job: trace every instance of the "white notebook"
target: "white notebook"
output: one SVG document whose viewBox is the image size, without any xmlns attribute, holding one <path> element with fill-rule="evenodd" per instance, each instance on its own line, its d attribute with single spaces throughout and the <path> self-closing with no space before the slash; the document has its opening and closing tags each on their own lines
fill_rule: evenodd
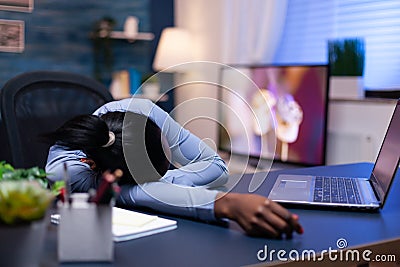
<svg viewBox="0 0 400 267">
<path fill-rule="evenodd" d="M 114 207 L 112 208 L 113 215 L 112 221 L 113 219 L 112 229 L 114 237 L 114 241 L 119 242 L 138 238 L 150 235 L 167 231 L 172 230 L 177 228 L 177 222 L 174 220 L 167 219 L 152 215 L 149 215 L 137 212 Z"/>
<path fill-rule="evenodd" d="M 129 210 L 113 207 L 112 212 L 112 224 L 113 240 L 116 242 L 126 241 L 167 231 L 172 230 L 177 228 L 177 222 L 174 220 L 167 219 L 152 215 L 149 215 Z M 58 225 L 60 218 L 60 214 L 51 214 L 51 222 Z"/>
</svg>

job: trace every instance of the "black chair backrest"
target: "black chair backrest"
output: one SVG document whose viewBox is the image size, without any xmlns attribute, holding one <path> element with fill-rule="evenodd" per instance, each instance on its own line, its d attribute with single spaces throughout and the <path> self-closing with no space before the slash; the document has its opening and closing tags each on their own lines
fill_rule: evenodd
<svg viewBox="0 0 400 267">
<path fill-rule="evenodd" d="M 66 121 L 77 115 L 86 114 L 90 114 L 103 104 L 114 100 L 107 88 L 102 84 L 91 78 L 74 73 L 54 71 L 34 71 L 21 74 L 13 78 L 6 83 L 0 92 L 0 105 L 2 118 L 5 126 L 12 158 L 12 163 L 14 167 L 21 168 L 26 168 L 34 166 L 44 167 L 47 159 L 48 151 L 50 145 L 39 141 L 39 136 L 44 133 L 52 132 Z"/>
</svg>

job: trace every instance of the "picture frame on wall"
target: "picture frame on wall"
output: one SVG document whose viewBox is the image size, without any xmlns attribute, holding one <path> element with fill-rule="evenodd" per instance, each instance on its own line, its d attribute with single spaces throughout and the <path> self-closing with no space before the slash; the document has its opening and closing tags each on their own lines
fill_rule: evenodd
<svg viewBox="0 0 400 267">
<path fill-rule="evenodd" d="M 10 11 L 27 12 L 32 12 L 34 3 L 34 0 L 0 0 L 0 10 Z"/>
<path fill-rule="evenodd" d="M 25 27 L 24 21 L 16 20 L 6 20 L 0 19 L 0 52 L 14 52 L 19 53 L 23 52 L 24 48 L 25 40 L 24 41 L 25 35 L 24 29 Z"/>
</svg>

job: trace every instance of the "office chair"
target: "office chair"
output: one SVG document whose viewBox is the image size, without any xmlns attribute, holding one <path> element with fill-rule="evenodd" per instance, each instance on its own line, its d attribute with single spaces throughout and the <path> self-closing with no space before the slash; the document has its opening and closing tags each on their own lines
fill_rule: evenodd
<svg viewBox="0 0 400 267">
<path fill-rule="evenodd" d="M 73 73 L 54 71 L 33 71 L 18 75 L 10 80 L 5 84 L 0 92 L 0 100 L 1 116 L 3 120 L 9 145 L 12 160 L 11 164 L 17 168 L 26 168 L 37 166 L 44 168 L 46 163 L 48 152 L 50 145 L 40 141 L 39 136 L 45 133 L 52 132 L 66 121 L 77 115 L 86 114 L 90 114 L 104 103 L 114 100 L 106 87 L 102 84 L 91 78 Z"/>
</svg>

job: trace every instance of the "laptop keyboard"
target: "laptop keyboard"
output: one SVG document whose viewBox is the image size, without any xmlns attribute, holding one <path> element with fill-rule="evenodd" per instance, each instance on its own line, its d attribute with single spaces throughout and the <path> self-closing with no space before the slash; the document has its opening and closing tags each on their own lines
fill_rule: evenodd
<svg viewBox="0 0 400 267">
<path fill-rule="evenodd" d="M 357 188 L 355 178 L 345 178 L 329 177 L 325 177 L 317 176 L 315 181 L 314 196 L 314 201 L 317 202 L 336 203 L 340 203 L 361 204 L 361 200 L 359 192 Z"/>
</svg>

